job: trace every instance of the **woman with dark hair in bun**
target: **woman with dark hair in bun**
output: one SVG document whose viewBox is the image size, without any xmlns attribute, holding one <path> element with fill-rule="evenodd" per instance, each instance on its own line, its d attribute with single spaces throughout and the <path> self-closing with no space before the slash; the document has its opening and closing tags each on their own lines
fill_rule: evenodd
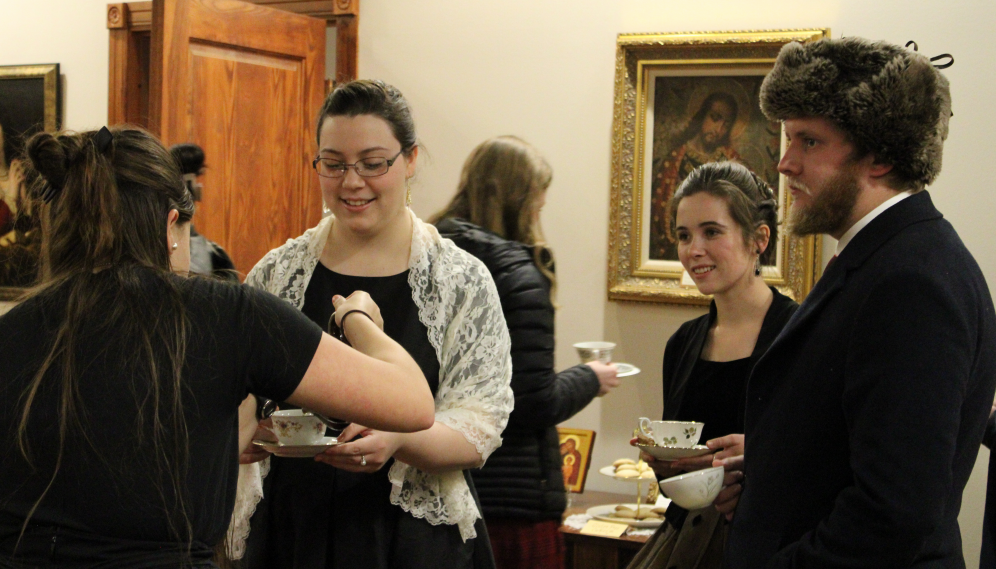
<svg viewBox="0 0 996 569">
<path fill-rule="evenodd" d="M 233 535 L 247 537 L 243 565 L 252 569 L 489 569 L 495 564 L 470 470 L 481 466 L 498 446 L 512 407 L 510 340 L 496 286 L 486 266 L 416 216 L 411 209 L 410 179 L 415 175 L 419 148 L 412 111 L 400 90 L 379 80 L 356 80 L 338 85 L 327 97 L 316 122 L 317 152 L 313 164 L 328 214 L 318 225 L 267 254 L 247 275 L 246 283 L 275 294 L 316 322 L 328 322 L 331 297 L 364 289 L 383 307 L 386 332 L 408 350 L 421 367 L 436 401 L 436 423 L 425 431 L 410 436 L 356 421 L 337 435 L 340 444 L 309 460 L 276 456 L 260 462 L 258 477 L 248 476 L 240 489 L 239 510 L 254 515 L 233 517 Z M 232 558 L 239 558 L 242 539 L 232 543 Z"/>
<path fill-rule="evenodd" d="M 433 403 L 420 368 L 405 351 L 383 333 L 379 310 L 366 294 L 335 299 L 335 316 L 355 350 L 334 339 L 281 300 L 251 288 L 185 276 L 189 267 L 189 223 L 194 205 L 171 156 L 154 137 L 138 129 L 106 128 L 85 133 L 38 134 L 27 143 L 27 178 L 42 226 L 40 283 L 0 320 L 0 550 L 0 567 L 213 568 L 212 549 L 225 535 L 235 498 L 238 457 L 256 426 L 252 420 L 240 430 L 240 410 L 254 414 L 252 392 L 385 429 L 411 431 L 431 426 Z"/>
<path fill-rule="evenodd" d="M 639 553 L 631 567 L 650 568 L 709 568 L 722 566 L 727 517 L 731 515 L 741 488 L 742 473 L 745 389 L 751 369 L 799 306 L 763 281 L 761 268 L 773 257 L 777 238 L 777 207 L 772 190 L 745 166 L 729 161 L 705 164 L 692 172 L 677 190 L 668 207 L 680 261 L 700 292 L 713 297 L 708 314 L 684 323 L 666 344 L 663 365 L 663 419 L 704 422 L 702 437 L 713 452 L 704 456 L 665 462 L 641 452 L 641 458 L 653 467 L 659 479 L 720 465 L 727 468 L 725 487 L 713 506 L 689 512 L 672 503 L 665 514 L 666 522 Z"/>
</svg>

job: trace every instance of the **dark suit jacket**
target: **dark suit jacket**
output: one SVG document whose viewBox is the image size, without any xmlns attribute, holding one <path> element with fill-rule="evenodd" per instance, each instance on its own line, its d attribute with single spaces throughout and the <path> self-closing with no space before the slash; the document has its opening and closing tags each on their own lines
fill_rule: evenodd
<svg viewBox="0 0 996 569">
<path fill-rule="evenodd" d="M 889 208 L 861 230 L 824 275 L 754 369 L 747 388 L 745 487 L 730 532 L 726 558 L 728 567 L 964 567 L 958 522 L 962 493 L 974 465 L 996 385 L 996 324 L 991 297 L 980 269 L 955 232 L 934 207 L 927 192 L 920 192 Z"/>
</svg>

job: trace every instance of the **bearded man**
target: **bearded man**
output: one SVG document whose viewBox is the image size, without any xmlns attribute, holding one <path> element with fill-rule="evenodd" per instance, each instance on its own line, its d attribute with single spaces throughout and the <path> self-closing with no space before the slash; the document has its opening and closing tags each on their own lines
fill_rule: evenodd
<svg viewBox="0 0 996 569">
<path fill-rule="evenodd" d="M 996 385 L 996 320 L 989 290 L 978 265 L 923 188 L 938 176 L 951 110 L 948 82 L 925 57 L 894 45 L 851 38 L 785 46 L 761 89 L 761 108 L 770 120 L 783 121 L 788 143 L 779 167 L 794 198 L 789 225 L 799 235 L 826 233 L 838 239 L 837 254 L 807 298 L 753 370 L 747 392 L 744 485 L 730 531 L 726 559 L 728 567 L 965 567 L 958 520 L 963 490 L 974 465 Z"/>
</svg>

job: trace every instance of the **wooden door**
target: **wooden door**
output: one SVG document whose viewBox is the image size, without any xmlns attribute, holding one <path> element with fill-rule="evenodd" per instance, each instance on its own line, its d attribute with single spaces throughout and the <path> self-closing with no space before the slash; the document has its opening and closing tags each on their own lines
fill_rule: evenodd
<svg viewBox="0 0 996 569">
<path fill-rule="evenodd" d="M 321 193 L 310 163 L 316 151 L 314 118 L 324 98 L 325 21 L 235 0 L 154 0 L 152 6 L 149 108 L 149 125 L 167 145 L 194 141 L 204 149 L 208 168 L 203 181 L 204 193 L 193 222 L 199 232 L 226 248 L 240 273 L 247 273 L 264 254 L 317 223 L 321 216 Z"/>
</svg>

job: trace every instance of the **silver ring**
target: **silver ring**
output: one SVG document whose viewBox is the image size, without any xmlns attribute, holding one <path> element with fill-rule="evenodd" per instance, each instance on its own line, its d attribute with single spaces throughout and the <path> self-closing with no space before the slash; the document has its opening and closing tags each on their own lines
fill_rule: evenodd
<svg viewBox="0 0 996 569">
<path fill-rule="evenodd" d="M 361 459 L 360 464 L 362 466 L 366 466 L 367 464 L 367 462 L 365 458 L 365 455 L 361 455 Z"/>
</svg>

